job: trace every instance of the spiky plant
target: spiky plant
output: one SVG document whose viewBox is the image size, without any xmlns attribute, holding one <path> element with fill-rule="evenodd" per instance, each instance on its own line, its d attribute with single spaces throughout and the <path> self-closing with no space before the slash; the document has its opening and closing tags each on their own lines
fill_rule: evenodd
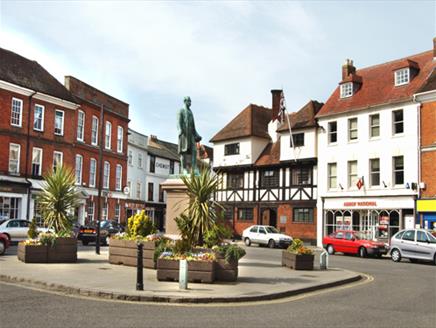
<svg viewBox="0 0 436 328">
<path fill-rule="evenodd" d="M 213 228 L 218 217 L 217 209 L 221 209 L 223 208 L 219 203 L 215 201 L 213 197 L 218 188 L 220 181 L 218 175 L 213 175 L 209 169 L 202 168 L 199 175 L 196 175 L 193 170 L 189 176 L 180 176 L 187 188 L 187 194 L 190 200 L 189 204 L 183 214 L 191 221 L 189 225 L 190 229 L 191 239 L 195 245 L 202 245 L 204 241 L 204 234 Z"/>
<path fill-rule="evenodd" d="M 72 170 L 66 167 L 60 166 L 52 173 L 44 176 L 45 182 L 42 192 L 38 196 L 37 200 L 41 207 L 42 214 L 46 227 L 54 229 L 55 233 L 70 231 L 72 227 L 72 222 L 74 210 L 78 203 L 79 193 L 75 185 L 75 176 Z"/>
</svg>

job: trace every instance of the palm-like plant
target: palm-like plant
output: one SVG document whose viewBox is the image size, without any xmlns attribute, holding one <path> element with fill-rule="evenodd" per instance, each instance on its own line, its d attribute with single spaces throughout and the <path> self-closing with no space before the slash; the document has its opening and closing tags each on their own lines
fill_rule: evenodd
<svg viewBox="0 0 436 328">
<path fill-rule="evenodd" d="M 70 231 L 72 226 L 72 217 L 73 210 L 77 205 L 79 197 L 79 193 L 75 186 L 75 175 L 71 169 L 61 166 L 56 169 L 53 173 L 44 176 L 45 184 L 42 191 L 38 196 L 37 200 L 40 205 L 45 225 L 49 228 L 53 228 L 56 233 Z"/>
<path fill-rule="evenodd" d="M 192 242 L 202 246 L 204 239 L 204 234 L 213 228 L 218 218 L 218 214 L 217 209 L 222 209 L 223 207 L 213 199 L 214 194 L 217 190 L 220 183 L 220 180 L 217 175 L 213 175 L 209 169 L 202 168 L 199 175 L 196 175 L 193 170 L 189 176 L 180 176 L 187 188 L 187 193 L 190 199 L 189 205 L 184 212 L 183 216 L 190 221 L 189 227 L 189 231 Z"/>
</svg>

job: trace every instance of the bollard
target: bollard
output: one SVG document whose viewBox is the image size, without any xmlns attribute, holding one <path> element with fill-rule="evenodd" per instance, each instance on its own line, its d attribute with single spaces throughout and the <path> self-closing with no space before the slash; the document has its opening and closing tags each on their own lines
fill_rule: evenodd
<svg viewBox="0 0 436 328">
<path fill-rule="evenodd" d="M 188 263 L 186 259 L 184 260 L 180 260 L 179 263 L 179 289 L 183 289 L 186 290 L 188 285 Z"/>
<path fill-rule="evenodd" d="M 137 273 L 136 290 L 144 290 L 143 283 L 143 245 L 142 243 L 138 243 L 137 246 Z"/>
<path fill-rule="evenodd" d="M 326 250 L 323 250 L 320 255 L 320 270 L 327 270 L 328 268 L 328 254 Z"/>
</svg>

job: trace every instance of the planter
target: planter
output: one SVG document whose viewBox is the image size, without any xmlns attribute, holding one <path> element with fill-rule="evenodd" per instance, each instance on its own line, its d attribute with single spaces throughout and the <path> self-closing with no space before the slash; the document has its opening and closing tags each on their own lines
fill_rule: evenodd
<svg viewBox="0 0 436 328">
<path fill-rule="evenodd" d="M 25 263 L 47 263 L 47 246 L 43 245 L 25 245 L 21 243 L 18 244 L 17 256 L 19 260 L 24 262 Z"/>
<path fill-rule="evenodd" d="M 190 282 L 213 283 L 215 280 L 215 262 L 201 261 L 188 261 L 188 281 Z M 179 260 L 158 259 L 157 264 L 157 279 L 160 281 L 179 281 Z"/>
<path fill-rule="evenodd" d="M 314 255 L 299 255 L 286 251 L 282 251 L 282 266 L 285 266 L 295 270 L 313 270 L 314 262 Z"/>
<path fill-rule="evenodd" d="M 226 261 L 222 255 L 218 253 L 216 253 L 217 263 L 216 261 L 215 268 L 215 279 L 218 281 L 236 281 L 238 276 L 238 261 L 234 261 L 226 262 Z"/>
<path fill-rule="evenodd" d="M 72 263 L 77 262 L 77 238 L 57 238 L 53 246 L 47 246 L 47 263 Z"/>
<path fill-rule="evenodd" d="M 109 244 L 109 263 L 113 264 L 137 267 L 137 245 L 136 241 L 126 240 L 110 239 Z M 155 241 L 151 241 L 143 243 L 143 268 L 156 269 L 156 264 L 154 260 L 155 245 Z"/>
</svg>

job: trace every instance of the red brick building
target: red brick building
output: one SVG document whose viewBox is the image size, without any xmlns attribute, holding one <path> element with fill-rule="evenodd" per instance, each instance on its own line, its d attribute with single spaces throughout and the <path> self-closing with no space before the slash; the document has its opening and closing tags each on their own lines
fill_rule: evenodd
<svg viewBox="0 0 436 328">
<path fill-rule="evenodd" d="M 128 119 L 128 105 L 85 84 L 71 77 L 65 79 L 71 92 L 37 63 L 5 49 L 0 49 L 0 147 L 2 156 L 0 156 L 0 218 L 19 218 L 30 219 L 39 217 L 35 196 L 41 190 L 42 176 L 58 165 L 67 165 L 76 171 L 77 182 L 81 189 L 81 205 L 76 209 L 75 216 L 82 224 L 87 216 L 92 218 L 89 204 L 96 201 L 98 180 L 100 134 L 104 136 L 105 131 L 101 130 L 101 124 L 97 125 L 96 133 L 93 124 L 93 117 L 100 119 L 100 111 L 103 105 L 104 110 L 103 121 L 112 123 L 111 140 L 111 148 L 102 151 L 102 162 L 109 162 L 108 188 L 103 188 L 103 201 L 108 203 L 108 208 L 103 217 L 124 220 L 123 201 L 124 195 L 122 191 L 124 184 L 122 177 L 126 177 L 126 138 Z M 96 159 L 95 182 L 90 188 L 90 158 Z M 118 127 L 122 127 L 120 152 L 117 151 L 118 137 Z M 121 180 L 117 178 L 117 165 L 121 165 Z M 85 103 L 89 94 L 95 95 L 88 100 L 94 104 Z M 91 141 L 93 135 L 98 135 L 97 143 Z M 115 212 L 118 204 L 119 217 Z"/>
</svg>

